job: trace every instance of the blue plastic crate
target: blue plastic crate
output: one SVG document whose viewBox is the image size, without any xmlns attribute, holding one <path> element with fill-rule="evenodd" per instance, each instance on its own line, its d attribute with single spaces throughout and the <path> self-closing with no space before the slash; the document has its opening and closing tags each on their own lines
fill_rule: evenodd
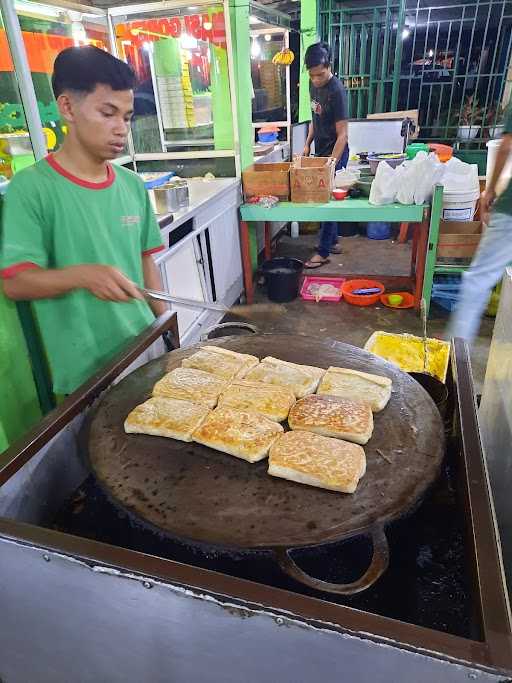
<svg viewBox="0 0 512 683">
<path fill-rule="evenodd" d="M 446 310 L 450 312 L 454 310 L 458 301 L 461 283 L 461 278 L 457 275 L 439 275 L 435 277 L 432 289 L 432 300 Z"/>
</svg>

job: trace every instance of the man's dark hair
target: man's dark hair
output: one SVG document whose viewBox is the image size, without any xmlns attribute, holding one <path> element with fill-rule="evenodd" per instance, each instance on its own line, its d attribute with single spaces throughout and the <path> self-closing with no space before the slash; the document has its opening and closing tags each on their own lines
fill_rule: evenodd
<svg viewBox="0 0 512 683">
<path fill-rule="evenodd" d="M 55 98 L 59 97 L 64 91 L 69 90 L 85 94 L 93 92 L 98 84 L 109 85 L 114 91 L 128 90 L 133 89 L 136 81 L 135 74 L 129 65 L 101 49 L 93 46 L 85 46 L 81 47 L 71 47 L 60 52 L 55 61 L 52 79 L 52 85 Z"/>
<path fill-rule="evenodd" d="M 305 65 L 308 70 L 315 67 L 320 66 L 330 67 L 332 56 L 330 46 L 324 42 L 320 42 L 309 46 L 306 51 L 305 56 Z"/>
</svg>

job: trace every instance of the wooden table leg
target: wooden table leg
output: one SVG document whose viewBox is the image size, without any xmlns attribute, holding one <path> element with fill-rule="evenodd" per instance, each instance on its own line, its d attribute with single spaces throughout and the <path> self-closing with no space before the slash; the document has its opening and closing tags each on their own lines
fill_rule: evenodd
<svg viewBox="0 0 512 683">
<path fill-rule="evenodd" d="M 248 223 L 245 221 L 240 221 L 240 236 L 243 276 L 247 304 L 252 304 L 254 299 L 254 291 L 252 267 Z"/>
<path fill-rule="evenodd" d="M 414 277 L 416 271 L 417 253 L 419 236 L 421 228 L 419 223 L 414 223 L 412 227 L 413 228 L 412 233 L 412 240 L 411 263 L 411 276 Z"/>
<path fill-rule="evenodd" d="M 270 260 L 272 256 L 271 233 L 271 227 L 269 222 L 264 222 L 264 254 L 265 260 Z"/>
<path fill-rule="evenodd" d="M 420 310 L 423 287 L 423 283 L 428 246 L 429 232 L 430 224 L 428 216 L 418 225 L 418 240 L 416 256 L 415 281 L 414 295 L 415 303 L 415 309 Z"/>
<path fill-rule="evenodd" d="M 398 241 L 401 244 L 406 243 L 408 238 L 408 234 L 409 224 L 404 222 L 400 224 L 400 229 Z"/>
</svg>

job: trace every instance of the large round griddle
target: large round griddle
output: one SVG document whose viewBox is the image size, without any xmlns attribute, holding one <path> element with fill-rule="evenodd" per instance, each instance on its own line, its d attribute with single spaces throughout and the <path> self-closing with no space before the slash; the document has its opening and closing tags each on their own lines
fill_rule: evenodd
<svg viewBox="0 0 512 683">
<path fill-rule="evenodd" d="M 414 506 L 437 476 L 444 452 L 443 424 L 435 404 L 420 385 L 393 365 L 363 350 L 335 341 L 302 336 L 263 334 L 215 339 L 213 344 L 262 358 L 269 355 L 288 361 L 327 368 L 332 365 L 375 373 L 392 378 L 393 395 L 386 409 L 375 416 L 374 436 L 366 446 L 367 469 L 354 494 L 335 493 L 270 477 L 267 473 L 267 461 L 251 464 L 201 445 L 145 435 L 125 434 L 123 424 L 128 413 L 138 404 L 150 397 L 153 385 L 165 373 L 180 365 L 182 359 L 194 353 L 202 344 L 174 351 L 141 367 L 108 391 L 91 417 L 89 425 L 89 458 L 94 473 L 115 504 L 144 524 L 176 539 L 198 545 L 240 551 L 273 548 L 283 569 L 300 581 L 327 591 L 349 593 L 365 589 L 387 568 L 388 552 L 384 529 L 386 523 L 404 514 Z M 291 548 L 317 545 L 362 534 L 373 534 L 374 554 L 370 568 L 359 581 L 341 587 L 309 578 L 294 563 L 287 551 Z"/>
</svg>

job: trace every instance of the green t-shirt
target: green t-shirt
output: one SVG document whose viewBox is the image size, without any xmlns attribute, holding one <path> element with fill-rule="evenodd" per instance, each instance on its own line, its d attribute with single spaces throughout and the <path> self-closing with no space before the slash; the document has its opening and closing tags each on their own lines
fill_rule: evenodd
<svg viewBox="0 0 512 683">
<path fill-rule="evenodd" d="M 512 214 L 512 179 L 505 189 L 493 205 L 493 210 L 500 213 L 508 214 Z M 509 106 L 505 115 L 504 130 L 504 134 L 512 134 L 512 106 Z"/>
<path fill-rule="evenodd" d="M 109 166 L 106 180 L 101 183 L 88 183 L 70 175 L 51 156 L 13 176 L 5 197 L 0 248 L 0 276 L 7 278 L 24 269 L 37 267 L 55 269 L 82 264 L 101 264 L 115 266 L 138 285 L 143 286 L 142 255 L 163 249 L 162 239 L 147 193 L 141 180 L 136 174 L 122 167 Z M 98 299 L 87 290 L 77 289 L 63 296 L 33 301 L 33 306 L 45 347 L 52 374 L 54 392 L 60 394 L 70 393 L 86 380 L 127 342 L 154 321 L 153 313 L 145 301 L 135 300 L 125 303 L 108 302 Z"/>
</svg>

